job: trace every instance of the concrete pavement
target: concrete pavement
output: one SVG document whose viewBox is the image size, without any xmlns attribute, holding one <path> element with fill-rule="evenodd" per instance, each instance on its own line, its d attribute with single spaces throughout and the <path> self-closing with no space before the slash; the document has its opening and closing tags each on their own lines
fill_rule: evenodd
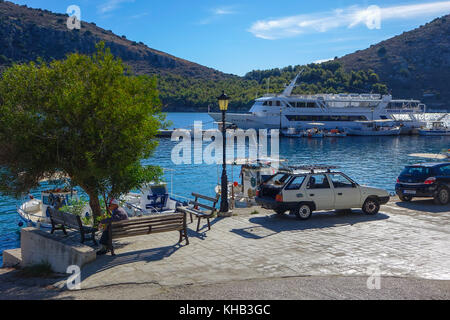
<svg viewBox="0 0 450 320">
<path fill-rule="evenodd" d="M 395 199 L 384 206 L 378 216 L 366 216 L 359 209 L 351 213 L 318 212 L 309 221 L 301 221 L 291 216 L 277 216 L 273 212 L 258 208 L 236 210 L 234 217 L 214 219 L 211 232 L 204 229 L 199 233 L 189 230 L 190 246 L 178 246 L 178 232 L 123 239 L 117 242 L 116 257 L 104 256 L 82 269 L 82 291 L 78 293 L 59 291 L 66 284 L 64 279 L 54 280 L 46 292 L 52 297 L 133 299 L 147 298 L 186 298 L 204 290 L 210 293 L 207 297 L 246 298 L 255 299 L 283 297 L 288 298 L 374 299 L 386 297 L 399 298 L 439 298 L 448 299 L 449 281 L 435 280 L 450 280 L 450 206 L 438 206 L 427 200 L 402 203 Z M 388 285 L 387 291 L 367 290 L 367 277 L 379 271 L 382 280 Z M 22 290 L 13 286 L 7 292 L 14 294 L 14 289 Z"/>
</svg>

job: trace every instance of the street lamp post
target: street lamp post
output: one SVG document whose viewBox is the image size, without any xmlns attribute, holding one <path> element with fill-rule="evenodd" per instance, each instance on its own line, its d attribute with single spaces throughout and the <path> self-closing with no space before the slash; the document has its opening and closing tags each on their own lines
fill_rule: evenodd
<svg viewBox="0 0 450 320">
<path fill-rule="evenodd" d="M 223 167 L 221 181 L 221 200 L 220 211 L 221 215 L 226 215 L 229 213 L 228 192 L 228 181 L 226 169 L 227 164 L 226 157 L 226 112 L 228 108 L 229 101 L 229 97 L 228 97 L 223 90 L 222 95 L 218 99 L 220 109 L 222 112 L 222 126 L 223 148 Z"/>
</svg>

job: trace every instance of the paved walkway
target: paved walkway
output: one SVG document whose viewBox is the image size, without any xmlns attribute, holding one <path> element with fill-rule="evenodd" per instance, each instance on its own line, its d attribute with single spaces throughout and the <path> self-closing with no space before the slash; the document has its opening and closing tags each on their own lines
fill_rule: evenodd
<svg viewBox="0 0 450 320">
<path fill-rule="evenodd" d="M 401 203 L 394 201 L 387 204 L 378 216 L 365 216 L 360 210 L 349 213 L 319 212 L 308 221 L 302 221 L 290 216 L 279 217 L 272 212 L 257 208 L 237 210 L 238 215 L 228 218 L 214 220 L 211 231 L 198 233 L 189 231 L 191 245 L 187 246 L 175 245 L 178 240 L 178 232 L 123 239 L 117 243 L 116 257 L 104 256 L 82 269 L 82 289 L 88 289 L 121 284 L 141 284 L 169 286 L 213 284 L 239 280 L 274 278 L 296 276 L 366 276 L 369 268 L 379 268 L 382 276 L 388 276 L 443 280 L 450 280 L 450 206 L 437 206 L 431 201 L 416 201 L 412 203 Z M 259 214 L 252 214 L 255 209 Z"/>
</svg>

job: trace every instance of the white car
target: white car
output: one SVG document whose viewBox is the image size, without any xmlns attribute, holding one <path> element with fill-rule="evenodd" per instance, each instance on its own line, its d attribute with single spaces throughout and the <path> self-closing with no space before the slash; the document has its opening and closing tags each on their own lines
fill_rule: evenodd
<svg viewBox="0 0 450 320">
<path fill-rule="evenodd" d="M 256 202 L 265 208 L 274 210 L 279 214 L 283 214 L 288 211 L 303 220 L 309 219 L 314 211 L 335 210 L 347 210 L 357 208 L 361 208 L 365 214 L 372 215 L 376 215 L 379 211 L 381 205 L 388 203 L 390 196 L 386 190 L 376 188 L 361 186 L 341 172 L 331 171 L 337 167 L 313 166 L 308 167 L 304 166 L 281 171 L 264 182 L 258 189 Z"/>
</svg>

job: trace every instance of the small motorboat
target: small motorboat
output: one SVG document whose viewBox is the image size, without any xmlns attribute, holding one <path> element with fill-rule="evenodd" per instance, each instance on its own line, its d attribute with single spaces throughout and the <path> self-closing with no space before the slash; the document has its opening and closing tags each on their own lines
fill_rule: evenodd
<svg viewBox="0 0 450 320">
<path fill-rule="evenodd" d="M 415 157 L 429 159 L 442 161 L 440 160 L 446 160 L 450 161 L 450 149 L 447 150 L 444 150 L 440 153 L 439 154 L 427 153 L 417 153 L 411 154 L 408 156 Z"/>
<path fill-rule="evenodd" d="M 240 182 L 230 182 L 228 186 L 228 196 L 230 201 L 231 207 L 247 207 L 256 205 L 255 199 L 258 186 L 264 181 L 276 173 L 280 164 L 287 161 L 282 159 L 258 158 L 253 160 L 249 159 L 238 159 L 228 163 L 233 167 L 240 166 Z M 216 196 L 221 197 L 221 187 L 220 182 L 215 188 Z"/>
<path fill-rule="evenodd" d="M 304 132 L 295 128 L 291 127 L 292 128 L 288 128 L 281 131 L 282 135 L 286 137 L 293 138 L 299 138 L 304 137 Z"/>
<path fill-rule="evenodd" d="M 419 134 L 423 136 L 450 136 L 450 128 L 442 121 L 434 121 L 436 122 L 432 122 L 431 128 L 427 128 L 421 129 L 419 130 Z"/>
<path fill-rule="evenodd" d="M 130 193 L 120 198 L 124 208 L 130 217 L 139 217 L 160 214 L 166 214 L 175 213 L 177 208 L 182 205 L 181 201 L 176 200 L 170 196 L 167 186 L 164 182 L 160 184 L 149 184 L 141 188 L 140 193 Z"/>
<path fill-rule="evenodd" d="M 372 121 L 355 121 L 361 125 L 354 128 L 346 128 L 346 130 L 349 135 L 360 136 L 396 136 L 400 135 L 401 129 L 400 127 L 395 125 L 393 120 L 376 120 Z"/>
<path fill-rule="evenodd" d="M 28 199 L 24 199 L 23 203 L 17 208 L 18 215 L 22 221 L 21 226 L 25 223 L 26 226 L 47 229 L 51 229 L 52 227 L 50 220 L 49 207 L 54 207 L 56 206 L 60 208 L 66 206 L 70 206 L 75 201 L 80 201 L 76 190 L 62 189 L 55 189 L 53 190 L 48 190 L 41 192 L 41 199 L 35 199 L 32 195 L 28 196 Z M 86 218 L 90 217 L 92 214 L 91 208 L 87 205 L 82 211 L 82 216 Z"/>
<path fill-rule="evenodd" d="M 344 131 L 337 129 L 332 129 L 334 130 L 326 131 L 325 133 L 325 137 L 347 137 L 347 133 Z"/>
<path fill-rule="evenodd" d="M 324 138 L 325 136 L 324 130 L 323 129 L 319 129 L 319 127 L 321 127 L 326 126 L 322 123 L 311 123 L 308 125 L 313 127 L 312 128 L 305 131 L 305 137 L 310 138 Z"/>
</svg>

